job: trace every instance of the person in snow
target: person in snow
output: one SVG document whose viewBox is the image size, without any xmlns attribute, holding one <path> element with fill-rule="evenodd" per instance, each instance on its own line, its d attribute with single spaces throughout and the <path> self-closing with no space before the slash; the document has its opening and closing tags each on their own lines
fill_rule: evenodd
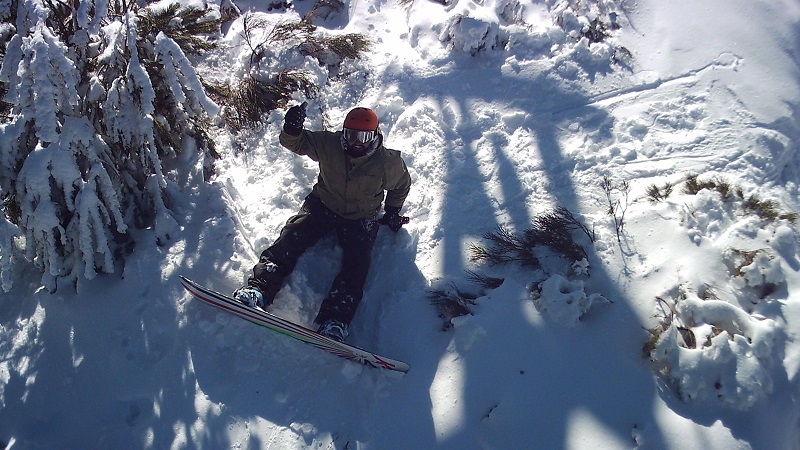
<svg viewBox="0 0 800 450">
<path fill-rule="evenodd" d="M 347 337 L 349 325 L 363 296 L 363 290 L 371 262 L 371 254 L 380 223 L 386 225 L 396 233 L 410 219 L 399 214 L 410 189 L 411 178 L 400 152 L 385 148 L 376 113 L 369 108 L 359 107 L 349 111 L 339 132 L 304 130 L 305 104 L 292 107 L 287 111 L 279 141 L 287 149 L 299 155 L 306 156 L 318 163 L 320 172 L 316 183 L 297 214 L 289 219 L 275 242 L 262 253 L 246 286 L 234 291 L 234 297 L 245 304 L 264 308 L 272 302 L 301 255 L 324 235 L 335 232 L 342 250 L 342 265 L 315 319 L 320 334 L 341 342 Z M 385 198 L 384 215 L 378 220 L 378 212 Z"/>
</svg>

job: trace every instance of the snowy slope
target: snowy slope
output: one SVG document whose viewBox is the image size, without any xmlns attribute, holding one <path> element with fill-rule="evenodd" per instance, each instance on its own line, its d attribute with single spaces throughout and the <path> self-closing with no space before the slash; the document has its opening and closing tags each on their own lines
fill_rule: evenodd
<svg viewBox="0 0 800 450">
<path fill-rule="evenodd" d="M 763 221 L 709 189 L 692 196 L 681 191 L 687 173 L 723 177 L 747 194 L 778 201 L 785 211 L 798 211 L 800 58 L 800 5 L 793 1 L 598 1 L 583 9 L 562 1 L 459 0 L 451 4 L 354 1 L 326 24 L 333 32 L 362 32 L 376 44 L 368 58 L 345 67 L 356 74 L 331 81 L 309 105 L 308 129 L 336 128 L 351 107 L 364 104 L 377 110 L 388 147 L 402 150 L 415 183 L 404 210 L 413 220 L 401 233 L 380 232 L 364 300 L 352 326 L 351 342 L 411 364 L 404 376 L 355 365 L 205 306 L 182 291 L 176 275 L 184 275 L 225 293 L 241 285 L 258 256 L 297 208 L 316 178 L 316 165 L 281 148 L 277 142 L 283 112 L 272 113 L 262 128 L 233 136 L 220 131 L 218 173 L 211 184 L 203 183 L 200 161 L 191 179 L 172 181 L 182 231 L 171 243 L 158 247 L 150 231 L 140 231 L 136 250 L 118 274 L 82 283 L 80 294 L 37 289 L 38 274 L 18 268 L 13 288 L 0 303 L 0 440 L 11 448 L 361 448 L 778 449 L 800 447 L 800 408 L 797 397 L 800 366 L 800 265 L 796 225 L 787 220 Z M 468 261 L 468 246 L 499 225 L 524 231 L 537 215 L 555 206 L 567 207 L 595 230 L 597 240 L 587 244 L 589 276 L 568 274 L 570 281 L 515 266 L 487 268 Z M 271 311 L 309 325 L 336 272 L 340 253 L 333 238 L 316 245 L 303 259 Z M 459 317 L 446 332 L 425 294 L 429 287 L 468 286 L 463 271 L 478 269 L 506 278 L 503 284 L 477 300 L 473 315 Z M 678 345 L 686 333 L 667 329 L 657 351 L 658 364 L 643 358 L 642 349 L 665 311 L 657 297 L 670 301 L 705 347 L 688 350 Z M 245 71 L 239 24 L 232 23 L 223 38 L 229 49 L 203 62 L 204 76 L 234 79 Z M 630 182 L 629 197 L 613 194 L 627 207 L 620 240 L 600 181 Z M 621 25 L 607 41 L 590 45 L 577 32 L 598 14 Z M 667 201 L 651 204 L 645 189 L 671 182 L 677 186 Z M 278 53 L 276 62 L 297 64 L 327 82 L 329 74 L 313 61 L 297 61 Z M 566 299 L 598 299 L 578 322 Z M 542 300 L 530 293 L 535 280 L 550 286 Z M 260 1 L 241 2 L 240 9 L 266 13 Z M 266 16 L 273 21 L 298 18 L 291 10 Z M 737 255 L 763 249 L 761 256 L 745 262 Z M 757 294 L 768 282 L 776 288 L 762 299 Z M 311 5 L 299 1 L 295 9 L 304 14 Z"/>
</svg>

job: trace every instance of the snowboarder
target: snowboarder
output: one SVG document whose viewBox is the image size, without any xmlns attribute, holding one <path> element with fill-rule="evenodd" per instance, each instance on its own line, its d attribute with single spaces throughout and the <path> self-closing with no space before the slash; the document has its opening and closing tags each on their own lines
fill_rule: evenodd
<svg viewBox="0 0 800 450">
<path fill-rule="evenodd" d="M 317 241 L 328 233 L 335 232 L 343 252 L 341 267 L 315 319 L 320 334 L 341 342 L 347 337 L 349 325 L 363 296 L 363 289 L 371 263 L 371 254 L 380 223 L 386 225 L 396 233 L 410 219 L 399 214 L 410 189 L 411 179 L 400 152 L 385 148 L 376 113 L 368 108 L 360 107 L 353 109 L 347 114 L 341 131 L 311 131 L 304 129 L 306 112 L 304 104 L 291 107 L 286 113 L 279 139 L 282 146 L 299 155 L 307 156 L 318 163 L 320 172 L 316 183 L 297 214 L 289 219 L 275 242 L 262 253 L 246 286 L 236 290 L 232 296 L 247 305 L 263 308 L 272 303 L 287 276 L 292 272 L 300 256 Z M 378 211 L 385 198 L 384 216 L 378 220 Z"/>
</svg>

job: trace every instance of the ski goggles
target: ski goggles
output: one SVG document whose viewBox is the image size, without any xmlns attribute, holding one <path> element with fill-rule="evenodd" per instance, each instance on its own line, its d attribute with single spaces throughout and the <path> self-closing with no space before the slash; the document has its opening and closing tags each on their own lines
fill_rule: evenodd
<svg viewBox="0 0 800 450">
<path fill-rule="evenodd" d="M 365 144 L 370 142 L 374 140 L 376 135 L 376 131 L 368 131 L 358 130 L 347 128 L 343 128 L 343 136 L 346 142 L 352 144 Z"/>
</svg>

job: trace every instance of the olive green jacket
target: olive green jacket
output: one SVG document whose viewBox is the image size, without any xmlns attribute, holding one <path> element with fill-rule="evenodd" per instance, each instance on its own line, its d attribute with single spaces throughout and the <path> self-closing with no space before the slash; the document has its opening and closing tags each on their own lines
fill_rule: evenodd
<svg viewBox="0 0 800 450">
<path fill-rule="evenodd" d="M 282 145 L 296 154 L 306 156 L 319 163 L 320 172 L 312 193 L 320 198 L 324 205 L 341 217 L 355 220 L 373 216 L 377 213 L 385 196 L 386 206 L 401 208 L 410 190 L 411 178 L 399 151 L 387 149 L 381 144 L 373 154 L 362 158 L 350 158 L 344 151 L 341 141 L 341 131 L 336 132 L 303 130 L 299 136 L 293 136 L 282 131 L 279 140 Z"/>
</svg>

